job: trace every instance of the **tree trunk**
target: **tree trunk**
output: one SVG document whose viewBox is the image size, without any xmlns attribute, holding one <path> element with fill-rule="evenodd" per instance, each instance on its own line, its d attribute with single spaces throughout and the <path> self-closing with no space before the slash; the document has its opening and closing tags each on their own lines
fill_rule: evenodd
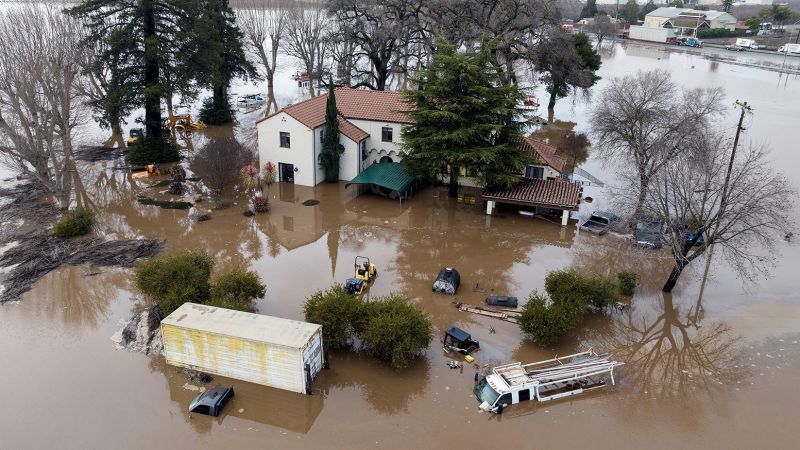
<svg viewBox="0 0 800 450">
<path fill-rule="evenodd" d="M 681 274 L 685 267 L 685 264 L 679 263 L 676 262 L 666 282 L 662 288 L 663 292 L 671 293 L 677 282 Z"/>
<path fill-rule="evenodd" d="M 449 180 L 448 197 L 456 197 L 458 193 L 458 168 L 451 168 L 449 176 Z"/>
<path fill-rule="evenodd" d="M 162 119 L 160 107 L 160 95 L 157 88 L 159 81 L 159 63 L 158 59 L 160 52 L 156 35 L 156 25 L 154 5 L 154 0 L 142 0 L 144 40 L 144 83 L 145 89 L 144 93 L 146 138 L 152 140 L 160 139 Z"/>
<path fill-rule="evenodd" d="M 649 178 L 645 176 L 640 176 L 640 187 L 635 210 L 634 215 L 632 219 L 636 219 L 642 217 L 642 211 L 646 198 L 647 193 L 649 186 Z"/>
<path fill-rule="evenodd" d="M 553 110 L 556 103 L 557 98 L 556 97 L 556 92 L 554 88 L 553 90 L 550 94 L 550 96 L 548 106 L 548 110 Z"/>
<path fill-rule="evenodd" d="M 168 116 L 172 116 L 174 115 L 173 104 L 173 97 L 172 92 L 168 92 L 165 97 L 166 99 L 166 104 L 167 108 Z"/>
</svg>

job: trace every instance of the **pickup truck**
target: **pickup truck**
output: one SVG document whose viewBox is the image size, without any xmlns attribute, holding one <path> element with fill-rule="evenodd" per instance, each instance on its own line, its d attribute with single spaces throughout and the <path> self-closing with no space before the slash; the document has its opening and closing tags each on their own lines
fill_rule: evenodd
<svg viewBox="0 0 800 450">
<path fill-rule="evenodd" d="M 601 211 L 595 211 L 589 219 L 580 226 L 580 231 L 585 231 L 594 234 L 601 235 L 605 234 L 619 221 L 619 217 L 612 213 Z"/>
</svg>

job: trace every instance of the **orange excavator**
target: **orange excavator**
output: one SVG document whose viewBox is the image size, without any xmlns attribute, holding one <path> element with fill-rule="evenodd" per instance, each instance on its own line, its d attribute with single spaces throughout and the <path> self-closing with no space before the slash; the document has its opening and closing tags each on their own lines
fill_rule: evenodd
<svg viewBox="0 0 800 450">
<path fill-rule="evenodd" d="M 185 133 L 206 128 L 206 125 L 201 121 L 193 121 L 191 115 L 170 115 L 167 120 L 166 127 L 169 130 L 173 130 Z"/>
</svg>

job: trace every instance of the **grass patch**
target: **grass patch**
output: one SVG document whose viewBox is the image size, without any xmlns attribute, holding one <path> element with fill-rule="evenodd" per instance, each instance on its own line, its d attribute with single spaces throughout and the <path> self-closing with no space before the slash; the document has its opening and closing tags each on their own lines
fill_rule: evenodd
<svg viewBox="0 0 800 450">
<path fill-rule="evenodd" d="M 137 201 L 141 204 L 146 205 L 152 205 L 160 207 L 164 209 L 176 209 L 183 210 L 191 208 L 194 205 L 190 202 L 182 201 L 171 201 L 157 200 L 150 198 L 141 196 L 137 197 Z"/>
</svg>

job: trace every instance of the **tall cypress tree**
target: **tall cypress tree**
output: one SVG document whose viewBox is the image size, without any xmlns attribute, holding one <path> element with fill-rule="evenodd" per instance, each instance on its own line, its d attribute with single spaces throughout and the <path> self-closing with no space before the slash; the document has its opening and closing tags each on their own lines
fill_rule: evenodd
<svg viewBox="0 0 800 450">
<path fill-rule="evenodd" d="M 338 113 L 335 96 L 335 90 L 332 77 L 329 82 L 329 89 L 326 106 L 325 123 L 326 127 L 319 159 L 320 164 L 325 171 L 325 179 L 329 182 L 336 182 L 339 178 L 339 165 L 340 157 L 343 152 L 339 142 L 339 130 Z"/>
<path fill-rule="evenodd" d="M 519 181 L 518 175 L 531 160 L 531 155 L 521 150 L 519 144 L 524 125 L 518 105 L 521 95 L 516 85 L 502 86 L 502 74 L 491 62 L 490 49 L 460 53 L 452 46 L 439 42 L 431 63 L 413 80 L 418 89 L 404 91 L 405 100 L 411 105 L 408 115 L 415 123 L 402 129 L 404 161 L 414 175 L 428 177 L 440 174 L 449 175 L 449 196 L 457 196 L 459 178 L 462 168 L 488 187 L 507 187 Z"/>
<path fill-rule="evenodd" d="M 238 77 L 256 76 L 256 70 L 246 58 L 242 41 L 243 33 L 237 28 L 235 15 L 227 0 L 199 0 L 199 14 L 195 24 L 196 48 L 193 56 L 190 60 L 194 66 L 198 84 L 212 88 L 212 97 L 205 102 L 201 111 L 201 118 L 205 123 L 217 125 L 232 122 L 235 118 L 230 104 L 228 90 L 232 79 Z"/>
</svg>

